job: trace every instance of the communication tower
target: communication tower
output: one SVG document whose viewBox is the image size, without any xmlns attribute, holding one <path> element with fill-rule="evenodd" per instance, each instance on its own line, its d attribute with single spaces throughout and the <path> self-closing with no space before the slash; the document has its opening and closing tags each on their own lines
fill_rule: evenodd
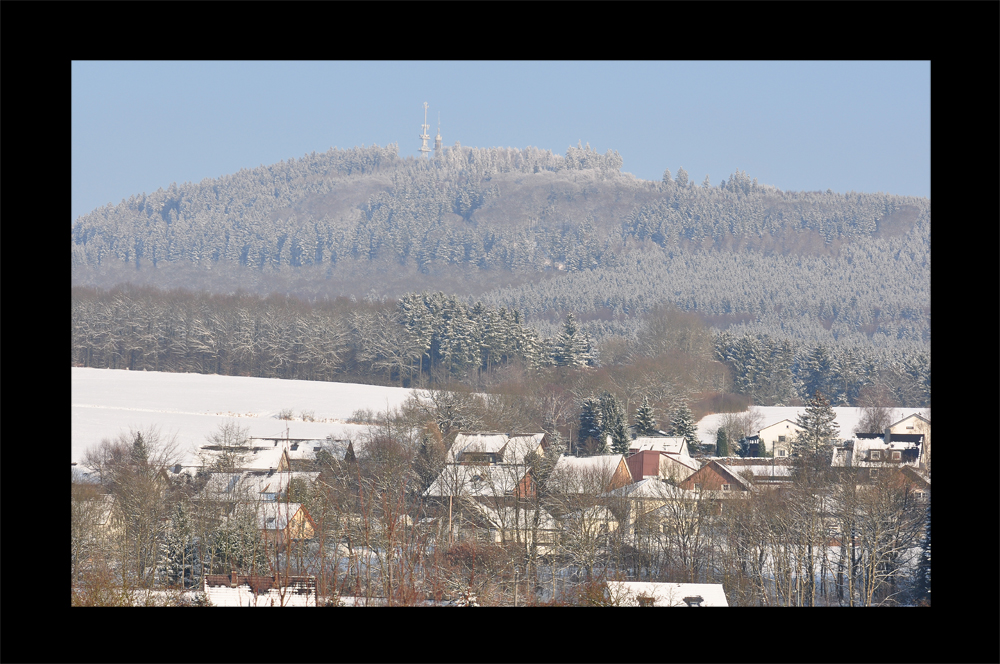
<svg viewBox="0 0 1000 664">
<path fill-rule="evenodd" d="M 423 133 L 418 137 L 422 139 L 422 146 L 419 150 L 422 154 L 422 156 L 426 156 L 431 151 L 427 144 L 430 137 L 427 132 L 430 126 L 426 123 L 427 115 L 427 110 L 428 106 L 427 102 L 424 102 L 425 118 L 422 127 Z"/>
</svg>

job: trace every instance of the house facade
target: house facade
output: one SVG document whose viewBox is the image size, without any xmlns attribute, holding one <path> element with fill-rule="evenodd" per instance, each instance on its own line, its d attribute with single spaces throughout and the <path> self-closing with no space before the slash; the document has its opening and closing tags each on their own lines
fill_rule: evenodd
<svg viewBox="0 0 1000 664">
<path fill-rule="evenodd" d="M 793 443 L 804 429 L 791 420 L 785 419 L 761 429 L 758 434 L 759 438 L 759 444 L 763 445 L 767 454 L 779 458 L 791 456 Z"/>
<path fill-rule="evenodd" d="M 921 467 L 930 470 L 931 456 L 931 433 L 930 420 L 917 413 L 913 413 L 888 427 L 886 434 L 890 441 L 897 440 L 902 440 L 901 436 L 912 435 L 923 435 L 923 443 L 920 463 Z"/>
<path fill-rule="evenodd" d="M 738 497 L 745 494 L 751 490 L 751 482 L 744 477 L 745 470 L 712 460 L 678 485 L 682 488 L 691 491 L 700 492 L 708 497 L 727 498 Z"/>
</svg>

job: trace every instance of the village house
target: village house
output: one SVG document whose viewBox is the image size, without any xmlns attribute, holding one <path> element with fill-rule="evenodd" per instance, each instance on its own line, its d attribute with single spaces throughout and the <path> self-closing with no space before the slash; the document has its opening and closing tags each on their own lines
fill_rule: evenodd
<svg viewBox="0 0 1000 664">
<path fill-rule="evenodd" d="M 897 434 L 895 439 L 889 439 L 889 434 L 856 434 L 856 436 L 833 448 L 831 462 L 831 467 L 880 468 L 886 466 L 911 466 L 916 468 L 920 466 L 923 435 Z"/>
<path fill-rule="evenodd" d="M 585 494 L 598 495 L 632 483 L 633 479 L 624 455 L 599 455 L 587 457 L 565 456 L 560 457 L 552 471 L 549 481 L 555 491 L 566 494 Z"/>
<path fill-rule="evenodd" d="M 693 474 L 701 465 L 698 461 L 692 458 L 669 454 L 653 449 L 642 449 L 631 454 L 625 459 L 633 480 L 637 482 L 650 477 L 669 479 L 679 482 Z"/>
<path fill-rule="evenodd" d="M 891 442 L 907 440 L 903 436 L 923 435 L 920 466 L 930 471 L 931 455 L 931 433 L 930 420 L 917 413 L 914 413 L 889 426 L 886 432 L 887 439 Z"/>
<path fill-rule="evenodd" d="M 770 487 L 778 487 L 790 484 L 793 478 L 793 459 L 789 457 L 778 458 L 746 457 L 713 457 L 705 461 L 716 461 L 735 472 L 748 481 L 755 487 L 761 488 Z"/>
<path fill-rule="evenodd" d="M 740 497 L 753 489 L 749 480 L 744 477 L 739 467 L 726 465 L 716 460 L 711 460 L 704 466 L 679 484 L 681 488 L 692 491 L 701 492 L 703 496 L 726 499 Z"/>
<path fill-rule="evenodd" d="M 310 539 L 314 536 L 316 528 L 315 523 L 305 507 L 299 503 L 270 502 L 261 504 L 257 508 L 257 514 L 258 524 L 266 540 L 285 544 L 289 542 Z"/>
<path fill-rule="evenodd" d="M 759 444 L 763 445 L 765 451 L 768 455 L 780 458 L 782 457 L 791 456 L 793 443 L 797 436 L 805 430 L 790 419 L 784 419 L 759 430 L 758 434 Z"/>
<path fill-rule="evenodd" d="M 459 432 L 448 452 L 446 463 L 471 464 L 499 464 L 514 465 L 526 463 L 527 457 L 532 453 L 544 456 L 547 441 L 545 433 L 501 433 L 479 432 Z"/>
</svg>

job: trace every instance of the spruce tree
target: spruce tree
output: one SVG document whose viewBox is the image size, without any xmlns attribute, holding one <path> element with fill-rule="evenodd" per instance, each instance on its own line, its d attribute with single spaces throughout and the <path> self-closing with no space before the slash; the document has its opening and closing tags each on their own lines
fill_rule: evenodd
<svg viewBox="0 0 1000 664">
<path fill-rule="evenodd" d="M 577 451 L 590 439 L 599 439 L 601 435 L 601 419 L 600 406 L 598 400 L 593 397 L 586 398 L 582 405 L 580 419 L 580 424 Z"/>
<path fill-rule="evenodd" d="M 653 434 L 657 431 L 653 410 L 649 403 L 648 397 L 644 397 L 636 413 L 635 426 L 637 435 L 642 436 Z"/>
<path fill-rule="evenodd" d="M 563 331 L 556 340 L 553 359 L 557 366 L 578 367 L 586 366 L 591 360 L 592 352 L 589 337 L 578 326 L 573 314 L 569 313 L 564 323 Z"/>
<path fill-rule="evenodd" d="M 601 423 L 601 439 L 606 441 L 610 435 L 611 443 L 611 450 L 616 454 L 628 454 L 629 440 L 626 427 L 624 410 L 621 401 L 609 392 L 604 392 L 600 399 Z"/>
<path fill-rule="evenodd" d="M 794 445 L 798 451 L 817 451 L 821 445 L 828 444 L 830 438 L 835 437 L 839 432 L 839 425 L 835 422 L 836 416 L 835 412 L 821 392 L 817 391 L 807 405 L 805 411 L 796 418 L 795 423 L 804 430 L 797 435 Z"/>
<path fill-rule="evenodd" d="M 717 432 L 716 449 L 716 456 L 723 457 L 729 456 L 730 453 L 726 431 L 724 428 L 720 427 Z"/>
<path fill-rule="evenodd" d="M 184 502 L 178 502 L 162 545 L 161 552 L 160 570 L 166 584 L 171 587 L 182 587 L 187 588 L 195 585 L 199 569 L 199 563 L 196 545 Z"/>
<path fill-rule="evenodd" d="M 687 443 L 690 454 L 694 454 L 701 451 L 699 441 L 697 437 L 697 430 L 693 415 L 686 403 L 683 403 L 676 411 L 671 421 L 671 435 L 676 436 L 684 437 Z"/>
</svg>

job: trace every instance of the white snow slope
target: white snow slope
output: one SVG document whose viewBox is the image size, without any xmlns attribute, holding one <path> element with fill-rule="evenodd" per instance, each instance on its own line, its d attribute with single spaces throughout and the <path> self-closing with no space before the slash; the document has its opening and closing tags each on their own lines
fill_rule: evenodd
<svg viewBox="0 0 1000 664">
<path fill-rule="evenodd" d="M 88 368 L 71 368 L 71 433 L 72 461 L 79 462 L 87 449 L 104 438 L 112 438 L 120 432 L 156 425 L 167 436 L 176 435 L 180 451 L 189 451 L 207 443 L 206 437 L 216 431 L 219 424 L 230 420 L 249 427 L 251 437 L 283 437 L 287 431 L 290 438 L 322 438 L 332 433 L 337 438 L 353 437 L 367 427 L 342 423 L 355 411 L 365 407 L 375 412 L 399 406 L 414 390 L 358 384 L 178 373 L 146 372 Z M 273 417 L 282 409 L 292 409 L 295 420 L 285 422 Z M 313 411 L 315 422 L 301 422 L 301 411 Z"/>
</svg>

